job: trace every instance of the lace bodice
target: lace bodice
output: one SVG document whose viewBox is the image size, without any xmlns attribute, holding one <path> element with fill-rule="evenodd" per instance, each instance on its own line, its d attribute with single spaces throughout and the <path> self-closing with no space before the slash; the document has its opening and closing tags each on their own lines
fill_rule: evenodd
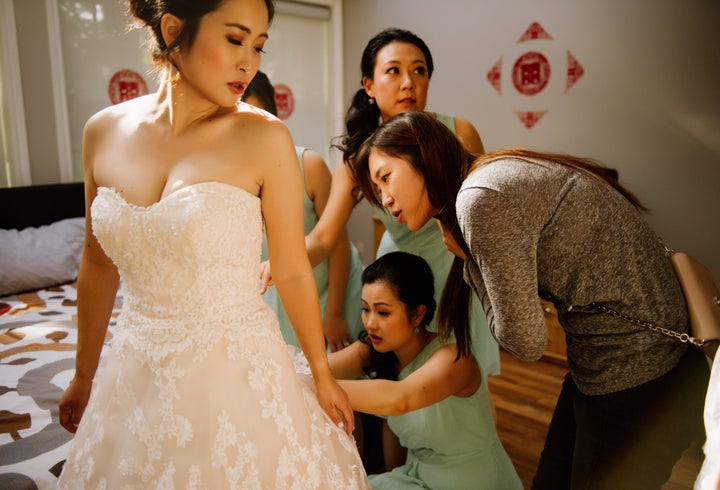
<svg viewBox="0 0 720 490">
<path fill-rule="evenodd" d="M 198 348 L 216 341 L 219 336 L 236 338 L 238 345 L 247 345 L 250 336 L 261 342 L 277 334 L 273 329 L 255 328 L 259 323 L 267 322 L 272 315 L 260 296 L 259 270 L 262 235 L 262 222 L 259 198 L 238 187 L 218 182 L 205 182 L 185 187 L 146 207 L 127 203 L 116 190 L 101 187 L 92 205 L 93 230 L 106 253 L 118 267 L 124 292 L 124 303 L 116 334 L 116 343 L 128 338 L 135 346 L 156 360 L 191 345 Z M 215 324 L 213 329 L 198 331 L 197 324 Z"/>
<path fill-rule="evenodd" d="M 205 304 L 209 301 L 222 303 L 231 297 L 241 302 L 259 295 L 259 262 L 261 250 L 262 225 L 259 198 L 237 187 L 216 182 L 206 182 L 185 187 L 167 196 L 153 205 L 142 207 L 127 203 L 114 189 L 100 188 L 92 207 L 94 231 L 106 253 L 119 268 L 125 293 L 131 297 L 138 296 L 146 298 L 155 307 L 171 311 L 182 303 L 184 309 Z M 209 297 L 208 293 L 216 291 L 218 282 L 224 285 L 221 297 Z"/>
</svg>

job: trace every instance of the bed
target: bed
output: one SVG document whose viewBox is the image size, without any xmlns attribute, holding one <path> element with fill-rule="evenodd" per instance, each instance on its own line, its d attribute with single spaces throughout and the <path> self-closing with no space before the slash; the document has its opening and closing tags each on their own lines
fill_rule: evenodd
<svg viewBox="0 0 720 490">
<path fill-rule="evenodd" d="M 6 490 L 55 488 L 72 435 L 59 425 L 57 403 L 72 377 L 77 336 L 76 285 L 77 269 L 84 236 L 84 199 L 82 182 L 0 189 L 0 276 L 0 488 Z M 113 318 L 118 315 L 122 297 L 119 293 Z M 111 322 L 107 339 L 113 335 Z"/>
</svg>

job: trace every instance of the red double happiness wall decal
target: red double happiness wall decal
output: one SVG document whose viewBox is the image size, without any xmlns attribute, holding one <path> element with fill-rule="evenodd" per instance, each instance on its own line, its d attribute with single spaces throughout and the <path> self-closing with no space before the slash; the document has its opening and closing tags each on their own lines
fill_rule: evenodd
<svg viewBox="0 0 720 490">
<path fill-rule="evenodd" d="M 522 95 L 530 97 L 535 96 L 543 92 L 551 81 L 551 76 L 553 69 L 547 56 L 541 51 L 540 47 L 534 46 L 515 58 L 510 74 L 513 89 Z M 584 68 L 576 58 L 567 49 L 566 54 L 567 64 L 565 68 L 565 85 L 564 92 L 567 93 L 570 89 L 584 75 Z M 537 22 L 533 22 L 518 39 L 517 44 L 553 40 L 552 36 Z M 549 109 L 528 111 L 524 110 L 517 110 L 513 111 L 525 127 L 529 129 L 535 126 Z M 502 96 L 502 76 L 503 58 L 502 56 L 487 73 L 487 79 L 497 92 Z"/>
</svg>

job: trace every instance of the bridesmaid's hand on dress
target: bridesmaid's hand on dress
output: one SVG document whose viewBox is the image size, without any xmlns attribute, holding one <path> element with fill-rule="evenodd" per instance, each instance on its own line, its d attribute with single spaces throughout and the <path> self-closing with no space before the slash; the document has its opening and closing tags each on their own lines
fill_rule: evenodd
<svg viewBox="0 0 720 490">
<path fill-rule="evenodd" d="M 261 262 L 260 269 L 260 274 L 261 288 L 260 293 L 263 294 L 266 292 L 268 287 L 273 284 L 271 270 L 269 260 Z"/>
<path fill-rule="evenodd" d="M 345 431 L 348 435 L 352 435 L 354 428 L 354 415 L 347 395 L 328 370 L 328 376 L 315 380 L 318 396 L 318 400 L 322 408 L 330 417 L 334 424 L 340 427 L 344 427 Z"/>
</svg>

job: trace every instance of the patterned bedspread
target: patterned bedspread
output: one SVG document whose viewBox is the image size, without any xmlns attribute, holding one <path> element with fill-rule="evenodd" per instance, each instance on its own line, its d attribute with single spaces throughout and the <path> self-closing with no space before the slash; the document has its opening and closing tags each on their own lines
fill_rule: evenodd
<svg viewBox="0 0 720 490">
<path fill-rule="evenodd" d="M 6 490 L 55 488 L 72 435 L 59 425 L 57 403 L 72 378 L 77 337 L 76 284 L 68 284 L 34 292 L 12 296 L 0 297 L 0 488 Z M 112 319 L 118 315 L 122 297 L 119 293 Z M 108 332 L 108 340 L 112 337 L 113 319 Z"/>
</svg>

